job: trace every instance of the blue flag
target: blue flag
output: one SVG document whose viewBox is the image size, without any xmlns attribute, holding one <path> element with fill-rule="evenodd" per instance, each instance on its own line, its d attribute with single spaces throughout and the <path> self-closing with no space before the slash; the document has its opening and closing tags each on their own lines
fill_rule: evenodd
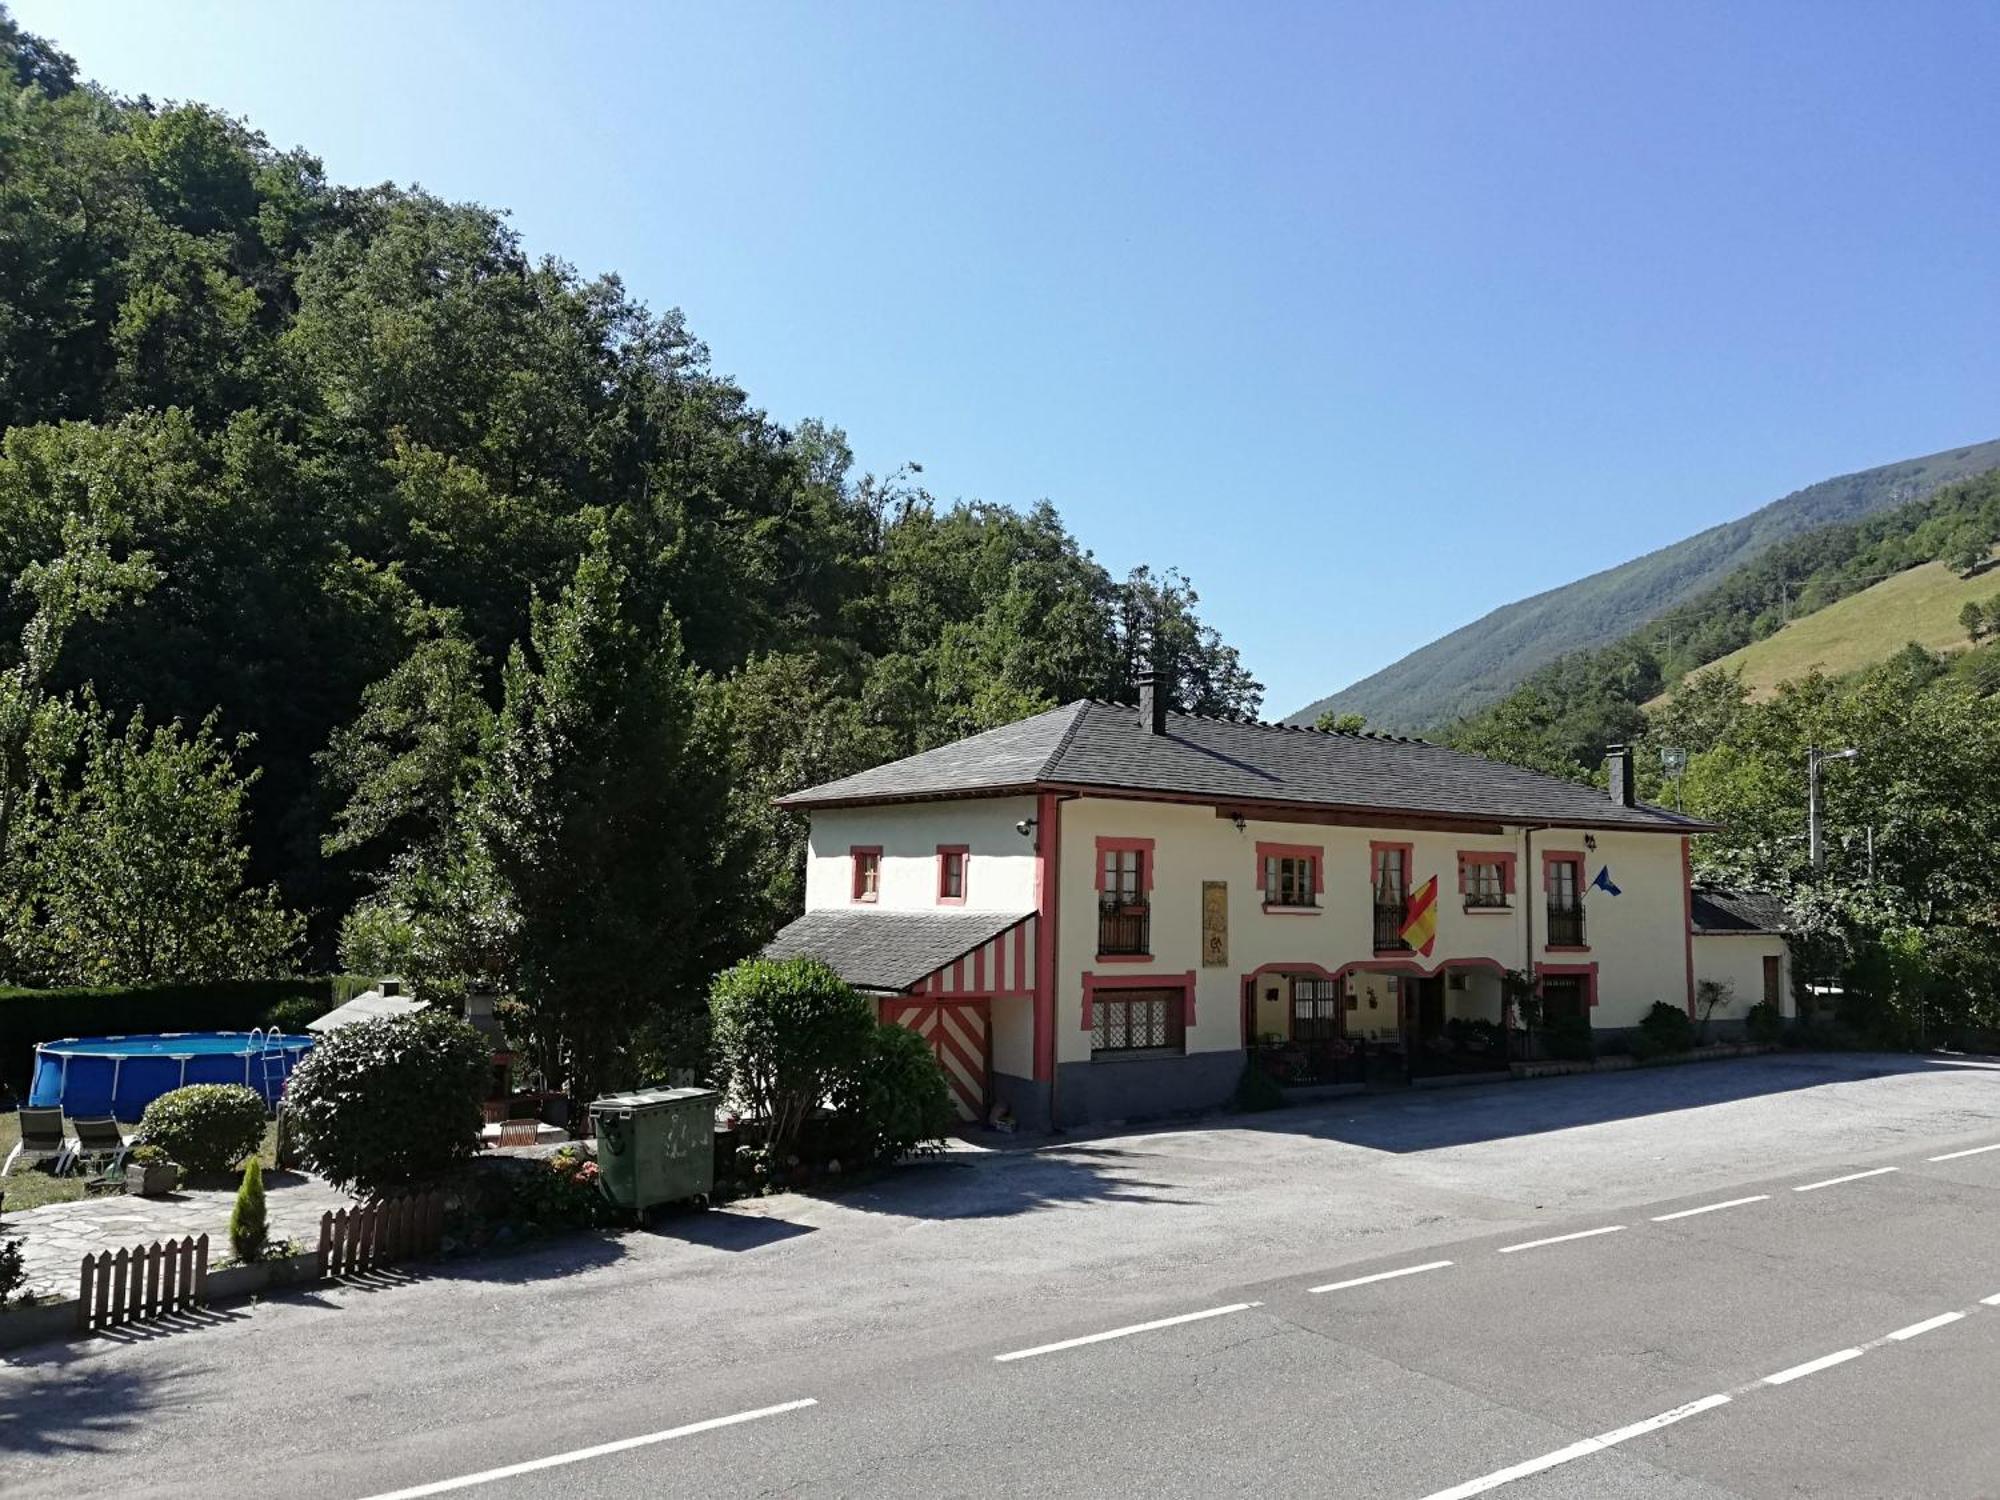
<svg viewBox="0 0 2000 1500">
<path fill-rule="evenodd" d="M 1608 865 L 1601 867 L 1592 883 L 1593 887 L 1601 890 L 1614 897 L 1621 894 L 1621 888 L 1611 880 Z"/>
</svg>

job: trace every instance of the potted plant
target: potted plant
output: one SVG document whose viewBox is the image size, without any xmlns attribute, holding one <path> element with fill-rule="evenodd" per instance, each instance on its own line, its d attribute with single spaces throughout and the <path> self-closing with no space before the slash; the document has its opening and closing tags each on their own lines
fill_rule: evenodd
<svg viewBox="0 0 2000 1500">
<path fill-rule="evenodd" d="M 126 1193 L 151 1197 L 164 1195 L 174 1191 L 180 1180 L 180 1167 L 168 1158 L 163 1149 L 156 1145 L 147 1144 L 134 1147 L 126 1156 L 125 1183 Z"/>
</svg>

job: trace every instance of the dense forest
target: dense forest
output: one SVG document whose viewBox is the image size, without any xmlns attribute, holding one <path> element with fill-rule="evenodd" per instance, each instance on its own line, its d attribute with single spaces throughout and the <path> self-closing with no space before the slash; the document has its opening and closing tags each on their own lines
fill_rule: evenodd
<svg viewBox="0 0 2000 1500">
<path fill-rule="evenodd" d="M 0 983 L 117 982 L 389 964 L 442 983 L 489 978 L 522 995 L 542 1044 L 596 1068 L 637 1031 L 669 1035 L 713 970 L 749 950 L 797 905 L 801 830 L 769 807 L 773 795 L 1082 695 L 1128 696 L 1148 651 L 1168 667 L 1182 709 L 1254 714 L 1262 690 L 1200 614 L 1194 587 L 1174 570 L 1112 575 L 1075 541 L 1054 509 L 937 501 L 916 470 L 859 475 L 837 427 L 774 421 L 725 375 L 677 313 L 649 311 L 617 279 L 528 254 L 499 212 L 398 187 L 330 184 L 316 161 L 209 107 L 112 97 L 0 12 L 0 334 Z"/>
</svg>

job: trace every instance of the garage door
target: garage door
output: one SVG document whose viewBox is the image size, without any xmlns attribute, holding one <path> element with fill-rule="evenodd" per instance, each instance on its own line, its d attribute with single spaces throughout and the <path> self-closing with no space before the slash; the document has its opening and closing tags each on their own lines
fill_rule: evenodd
<svg viewBox="0 0 2000 1500">
<path fill-rule="evenodd" d="M 961 1120 L 981 1123 L 987 1116 L 990 1066 L 990 1019 L 987 1000 L 943 1002 L 922 1001 L 884 1001 L 882 1010 L 883 1020 L 908 1027 L 928 1041 L 945 1074 L 956 1113 Z"/>
</svg>

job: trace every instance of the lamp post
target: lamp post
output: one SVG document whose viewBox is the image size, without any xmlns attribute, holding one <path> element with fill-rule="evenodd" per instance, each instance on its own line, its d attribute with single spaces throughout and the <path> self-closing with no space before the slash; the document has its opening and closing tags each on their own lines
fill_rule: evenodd
<svg viewBox="0 0 2000 1500">
<path fill-rule="evenodd" d="M 1821 779 L 1823 763 L 1830 760 L 1852 760 L 1858 757 L 1859 751 L 1851 747 L 1837 751 L 1824 751 L 1816 746 L 1808 746 L 1808 835 L 1810 864 L 1815 877 L 1824 872 L 1824 848 L 1821 801 Z"/>
</svg>

